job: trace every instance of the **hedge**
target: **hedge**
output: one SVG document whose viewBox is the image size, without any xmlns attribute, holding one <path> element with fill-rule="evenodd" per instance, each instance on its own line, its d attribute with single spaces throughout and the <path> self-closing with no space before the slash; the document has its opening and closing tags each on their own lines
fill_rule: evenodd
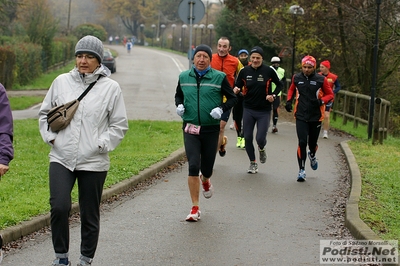
<svg viewBox="0 0 400 266">
<path fill-rule="evenodd" d="M 62 37 L 58 38 L 55 38 L 51 46 L 51 51 L 45 52 L 41 45 L 24 42 L 17 42 L 11 39 L 5 42 L 0 47 L 0 82 L 4 85 L 7 90 L 11 90 L 14 84 L 23 85 L 29 84 L 31 80 L 46 72 L 51 66 L 62 63 L 63 64 L 67 64 L 74 56 L 74 48 L 77 41 L 76 37 Z M 50 56 L 47 56 L 47 52 Z"/>
</svg>

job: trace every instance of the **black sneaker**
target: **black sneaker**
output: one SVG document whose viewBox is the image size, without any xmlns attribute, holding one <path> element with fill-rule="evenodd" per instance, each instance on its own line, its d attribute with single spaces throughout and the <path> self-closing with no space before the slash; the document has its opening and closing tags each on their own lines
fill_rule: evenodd
<svg viewBox="0 0 400 266">
<path fill-rule="evenodd" d="M 267 159 L 267 155 L 265 149 L 261 149 L 263 150 L 259 150 L 260 159 L 260 163 L 264 164 L 265 163 Z"/>
</svg>

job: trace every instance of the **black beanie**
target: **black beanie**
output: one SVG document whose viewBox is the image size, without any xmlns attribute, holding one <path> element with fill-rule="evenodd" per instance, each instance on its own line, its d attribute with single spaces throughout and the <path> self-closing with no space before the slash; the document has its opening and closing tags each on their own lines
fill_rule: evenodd
<svg viewBox="0 0 400 266">
<path fill-rule="evenodd" d="M 264 56 L 264 53 L 262 48 L 258 46 L 256 46 L 252 48 L 250 52 L 250 56 L 252 53 L 259 53 L 263 59 Z"/>
<path fill-rule="evenodd" d="M 212 50 L 209 46 L 204 44 L 202 44 L 198 45 L 195 49 L 195 50 L 193 54 L 193 59 L 194 57 L 195 56 L 197 52 L 202 51 L 206 52 L 210 58 L 210 62 L 211 62 L 212 56 Z"/>
</svg>

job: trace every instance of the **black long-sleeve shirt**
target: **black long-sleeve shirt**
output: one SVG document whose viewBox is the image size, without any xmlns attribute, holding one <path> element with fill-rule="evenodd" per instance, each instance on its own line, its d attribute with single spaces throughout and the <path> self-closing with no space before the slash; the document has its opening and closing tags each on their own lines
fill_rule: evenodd
<svg viewBox="0 0 400 266">
<path fill-rule="evenodd" d="M 278 95 L 281 91 L 283 86 L 275 70 L 271 67 L 262 64 L 259 68 L 254 68 L 250 65 L 245 67 L 240 71 L 236 81 L 235 86 L 241 88 L 244 99 L 243 104 L 245 108 L 256 110 L 263 110 L 267 111 L 271 109 L 272 102 L 269 102 L 266 98 L 267 95 Z M 277 86 L 272 94 L 271 81 Z"/>
</svg>

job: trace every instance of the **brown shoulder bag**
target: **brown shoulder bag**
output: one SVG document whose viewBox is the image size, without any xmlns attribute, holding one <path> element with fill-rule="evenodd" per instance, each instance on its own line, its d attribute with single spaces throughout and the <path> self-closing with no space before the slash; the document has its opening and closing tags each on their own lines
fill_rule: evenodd
<svg viewBox="0 0 400 266">
<path fill-rule="evenodd" d="M 47 117 L 48 131 L 50 127 L 53 132 L 56 132 L 66 128 L 69 124 L 79 106 L 79 103 L 93 87 L 97 81 L 101 76 L 97 80 L 91 83 L 88 87 L 79 97 L 79 98 L 61 105 L 53 108 L 48 112 Z"/>
</svg>

